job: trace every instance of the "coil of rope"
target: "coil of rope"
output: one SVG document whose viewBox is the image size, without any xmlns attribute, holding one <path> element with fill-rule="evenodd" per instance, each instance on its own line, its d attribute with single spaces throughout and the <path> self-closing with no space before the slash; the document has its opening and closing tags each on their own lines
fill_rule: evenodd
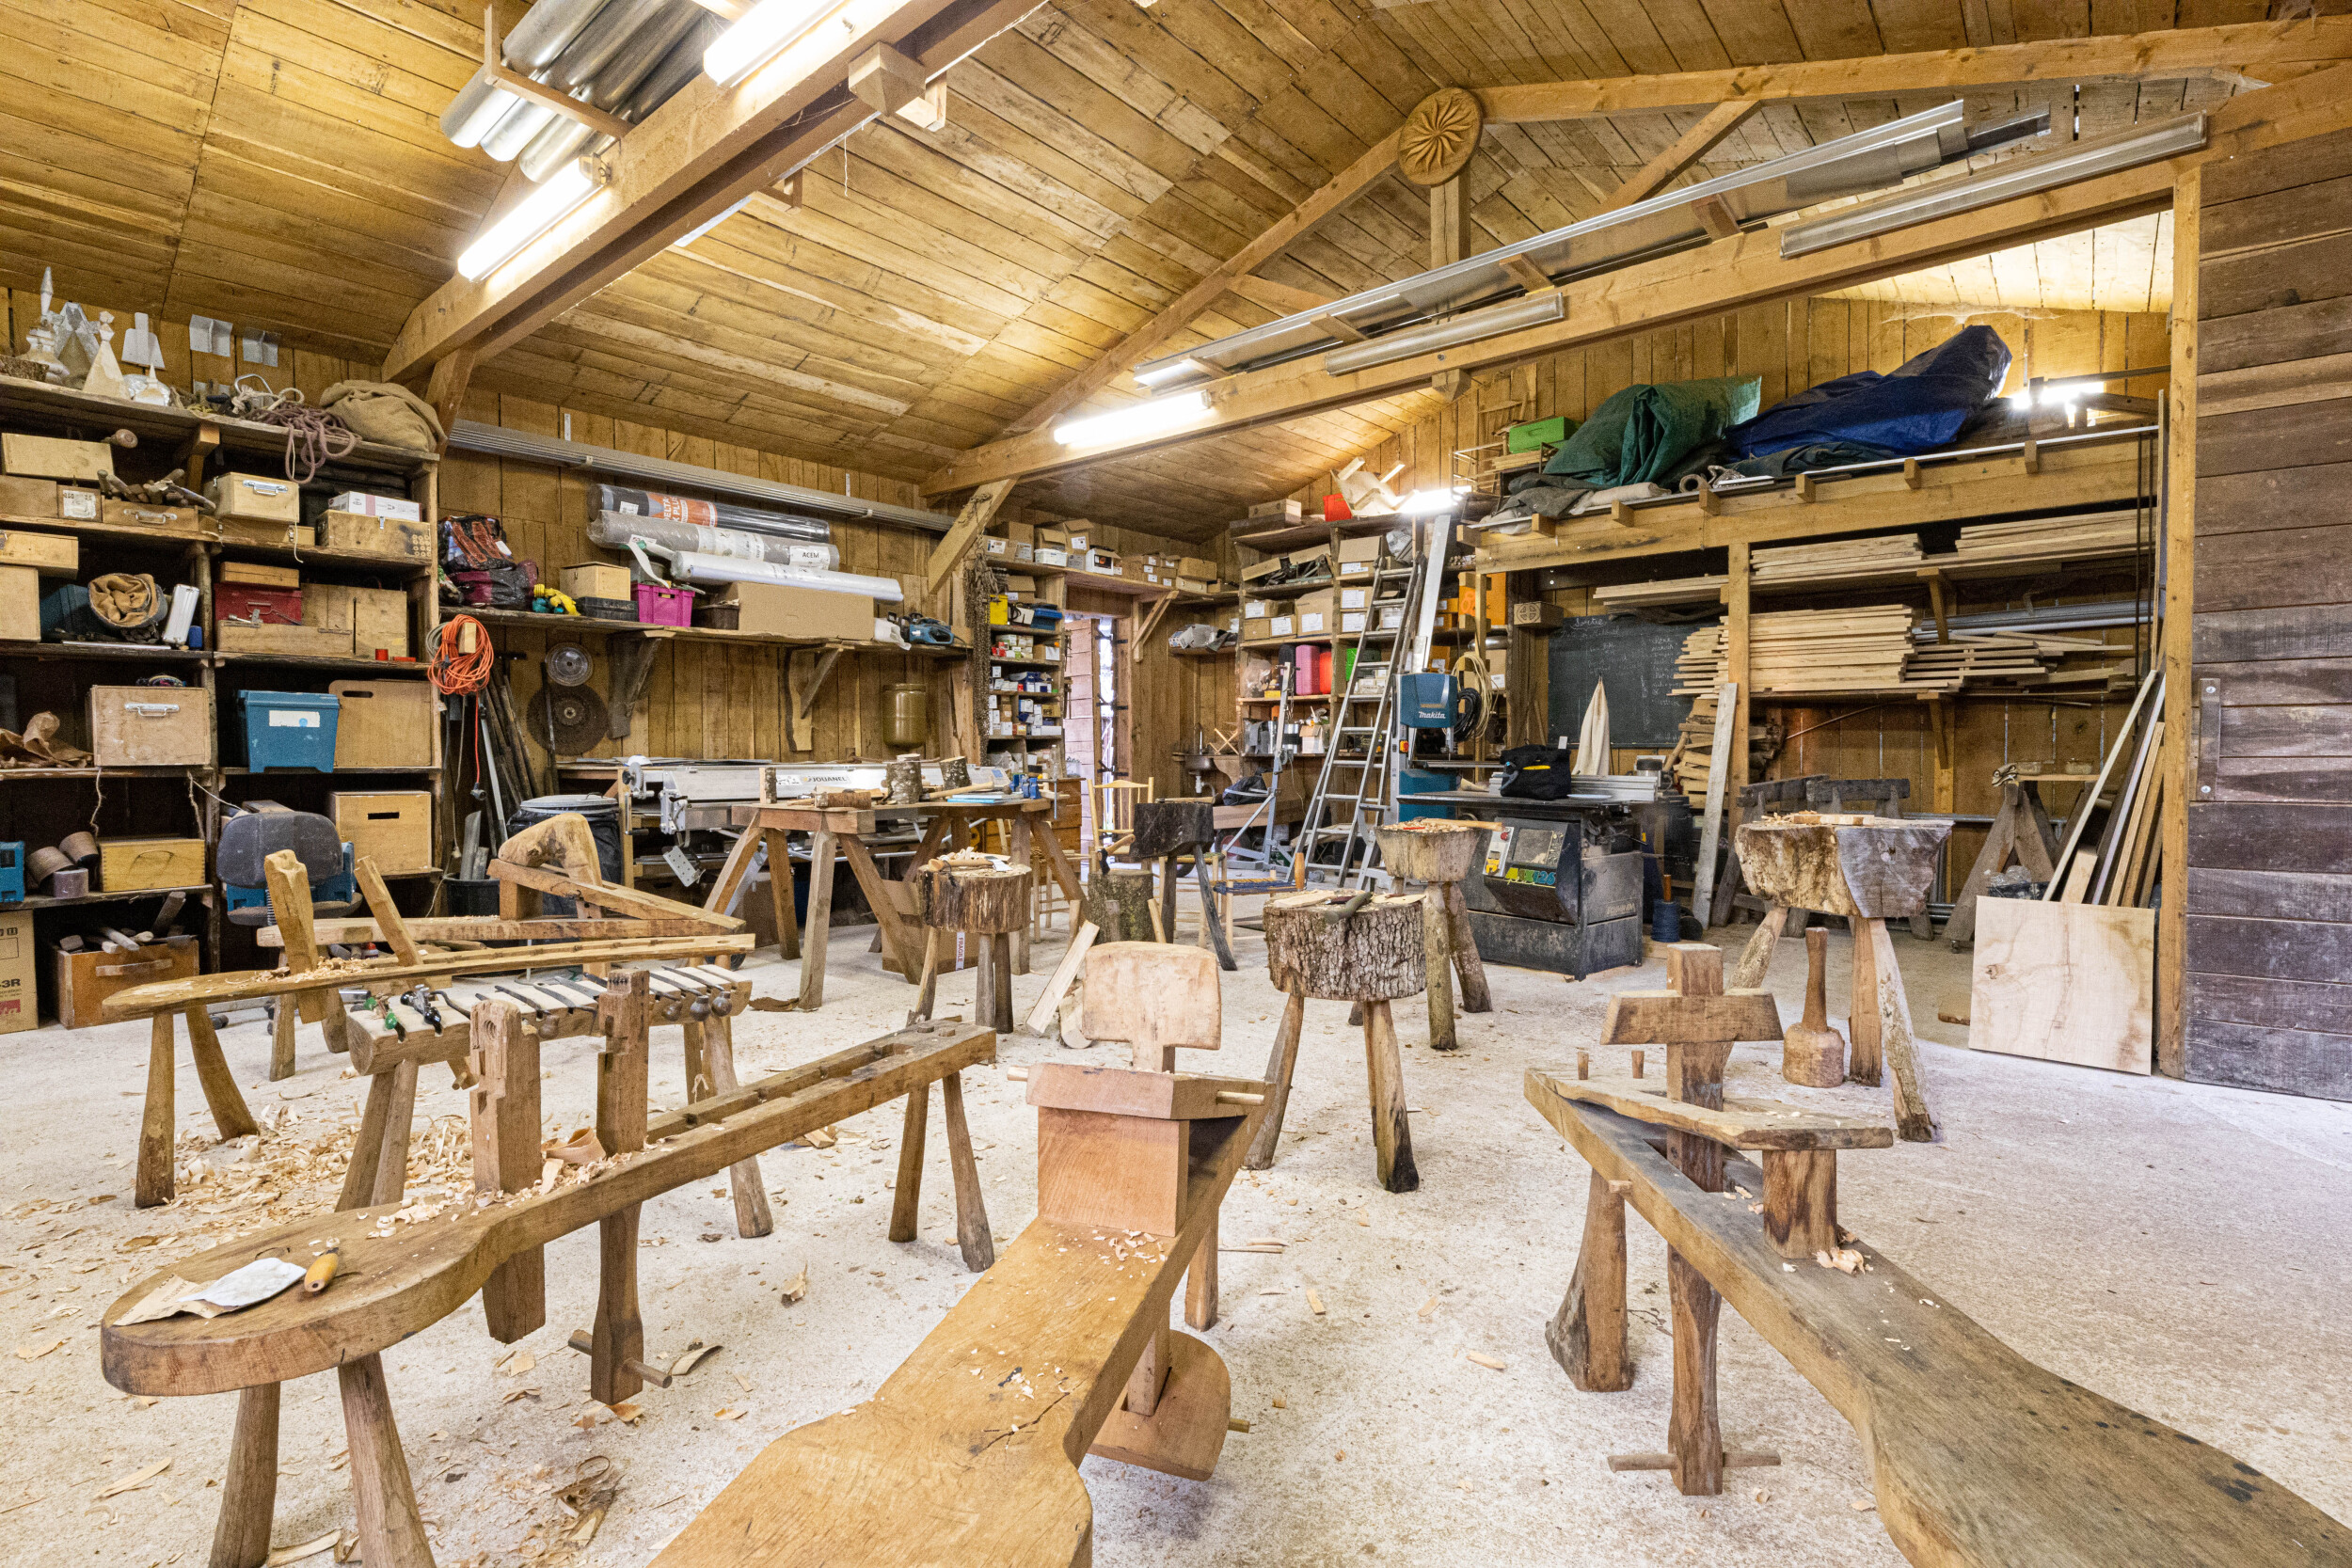
<svg viewBox="0 0 2352 1568">
<path fill-rule="evenodd" d="M 359 439 L 334 413 L 308 405 L 298 387 L 274 392 L 259 376 L 248 375 L 238 379 L 231 408 L 242 417 L 287 430 L 286 469 L 288 478 L 300 484 L 311 482 L 324 465 L 351 454 Z"/>
<path fill-rule="evenodd" d="M 485 627 L 474 616 L 459 614 L 439 626 L 428 673 L 434 688 L 446 696 L 477 693 L 487 684 L 493 661 L 490 637 Z M 463 651 L 469 641 L 472 651 Z"/>
</svg>

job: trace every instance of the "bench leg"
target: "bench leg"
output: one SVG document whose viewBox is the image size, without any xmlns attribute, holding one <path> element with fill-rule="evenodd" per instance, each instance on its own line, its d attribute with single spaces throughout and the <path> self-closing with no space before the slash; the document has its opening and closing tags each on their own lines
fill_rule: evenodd
<svg viewBox="0 0 2352 1568">
<path fill-rule="evenodd" d="M 948 1073 L 940 1080 L 945 1121 L 955 1196 L 959 1246 L 967 1268 L 976 1274 L 987 1270 L 994 1260 L 993 1245 L 964 1111 L 960 1074 Z"/>
<path fill-rule="evenodd" d="M 1169 1367 L 1169 1327 L 1163 1323 L 1154 1327 L 1126 1384 L 1120 1408 L 1138 1418 L 1149 1418 L 1156 1410 Z"/>
<path fill-rule="evenodd" d="M 786 833 L 771 830 L 762 832 L 770 877 L 771 910 L 779 938 L 779 959 L 793 959 L 801 957 L 801 943 L 794 899 L 794 878 Z"/>
<path fill-rule="evenodd" d="M 389 1081 L 391 1086 L 383 1128 L 371 1203 L 376 1205 L 396 1203 L 404 1196 L 413 1121 L 418 1064 L 411 1059 L 399 1062 L 389 1073 L 377 1075 L 377 1082 Z"/>
<path fill-rule="evenodd" d="M 1270 1101 L 1244 1163 L 1248 1169 L 1266 1169 L 1273 1164 L 1303 1029 L 1304 995 L 1294 991 L 1288 996 L 1264 1076 L 1270 1086 Z"/>
<path fill-rule="evenodd" d="M 1877 955 L 1859 919 L 1849 923 L 1851 929 L 1851 983 L 1849 1017 L 1848 1081 L 1875 1087 L 1882 1083 L 1882 1046 L 1877 991 Z"/>
<path fill-rule="evenodd" d="M 1720 1297 L 1696 1268 L 1670 1250 L 1668 1267 L 1673 1338 L 1673 1396 L 1668 1438 L 1672 1475 L 1678 1491 L 1687 1496 L 1713 1496 L 1721 1493 L 1724 1453 L 1716 1395 L 1716 1350 Z"/>
<path fill-rule="evenodd" d="M 1015 1026 L 1010 995 L 1011 958 L 1009 933 L 988 934 L 973 933 L 971 939 L 977 951 L 974 1021 L 1002 1033 L 1009 1033 Z"/>
<path fill-rule="evenodd" d="M 937 984 L 940 968 L 940 951 L 943 934 L 937 927 L 927 927 L 923 972 L 918 986 L 918 995 L 908 1016 L 908 1024 L 931 1018 L 935 1008 Z"/>
<path fill-rule="evenodd" d="M 1034 867 L 1033 833 L 1026 813 L 1014 816 L 1008 825 L 1008 857 L 1011 864 L 1018 867 Z M 1034 877 L 1029 917 L 1011 937 L 1011 974 L 1025 975 L 1031 973 L 1029 948 L 1031 928 L 1034 925 Z"/>
<path fill-rule="evenodd" d="M 1452 931 L 1439 885 L 1423 888 L 1422 919 L 1426 998 L 1430 1045 L 1433 1050 L 1450 1052 L 1458 1049 L 1454 1020 Z"/>
<path fill-rule="evenodd" d="M 295 1037 L 299 1021 L 296 1001 L 289 995 L 274 998 L 272 1047 L 268 1077 L 273 1083 L 292 1076 L 295 1069 Z"/>
<path fill-rule="evenodd" d="M 608 1405 L 615 1405 L 643 1390 L 643 1379 L 630 1364 L 643 1361 L 644 1347 L 637 1288 L 637 1248 L 641 1205 L 631 1205 L 599 1221 L 599 1287 L 591 1350 L 591 1396 Z"/>
<path fill-rule="evenodd" d="M 929 1083 L 919 1083 L 907 1092 L 888 1239 L 895 1243 L 913 1242 L 918 1237 L 917 1224 L 928 1121 Z"/>
<path fill-rule="evenodd" d="M 687 1101 L 691 1103 L 709 1097 L 713 1091 L 698 1021 L 690 1018 L 682 1022 L 682 1054 Z"/>
<path fill-rule="evenodd" d="M 1236 972 L 1237 965 L 1232 952 L 1226 923 L 1230 911 L 1230 894 L 1222 907 L 1214 893 L 1210 864 L 1212 857 L 1205 846 L 1196 848 L 1194 864 L 1196 880 L 1202 903 L 1204 928 L 1223 972 Z"/>
<path fill-rule="evenodd" d="M 349 1047 L 348 1033 L 349 1016 L 339 991 L 331 990 L 320 993 L 322 1000 L 322 1039 L 326 1049 L 332 1053 L 347 1053 Z"/>
<path fill-rule="evenodd" d="M 1491 996 L 1483 963 L 1470 928 L 1465 896 L 1458 881 L 1442 884 L 1441 898 L 1450 928 L 1453 958 L 1462 990 L 1461 1010 L 1470 1013 L 1484 1013 L 1492 1010 Z"/>
<path fill-rule="evenodd" d="M 1884 920 L 1864 921 L 1865 929 L 1856 932 L 1857 951 L 1867 943 L 1873 957 L 1875 976 L 1874 1000 L 1883 1059 L 1894 1076 L 1894 1099 L 1899 1137 L 1907 1141 L 1935 1143 L 1942 1137 L 1930 1102 L 1918 1050 L 1912 1030 L 1907 996 Z"/>
<path fill-rule="evenodd" d="M 1418 1190 L 1419 1180 L 1403 1086 L 1400 1053 L 1389 1001 L 1367 1002 L 1364 1031 L 1372 1116 L 1376 1153 L 1376 1172 L 1382 1187 L 1392 1194 Z"/>
<path fill-rule="evenodd" d="M 373 1205 L 380 1168 L 385 1132 L 394 1096 L 393 1073 L 381 1071 L 369 1079 L 369 1090 L 336 1207 L 338 1212 L 360 1209 Z"/>
<path fill-rule="evenodd" d="M 811 833 L 812 860 L 807 927 L 803 945 L 801 982 L 798 1000 L 801 1012 L 813 1012 L 821 1009 L 837 845 L 836 834 L 820 830 Z"/>
<path fill-rule="evenodd" d="M 1836 1215 L 1836 1150 L 1761 1150 L 1764 1178 L 1763 1211 L 1765 1233 L 1781 1256 L 1804 1260 L 1822 1251 L 1835 1253 L 1838 1247 Z"/>
<path fill-rule="evenodd" d="M 707 1020 L 687 1022 L 686 1033 L 701 1058 L 714 1094 L 731 1094 L 740 1087 L 733 1058 L 731 1017 L 715 1014 Z M 745 1239 L 767 1235 L 774 1229 L 772 1218 L 756 1156 L 748 1156 L 730 1167 L 731 1192 L 739 1235 Z"/>
<path fill-rule="evenodd" d="M 1189 1327 L 1204 1332 L 1214 1326 L 1218 1317 L 1217 1249 L 1219 1215 L 1212 1214 L 1204 1236 L 1187 1266 L 1184 1320 Z"/>
<path fill-rule="evenodd" d="M 142 1209 L 170 1202 L 175 1194 L 174 1140 L 176 1122 L 176 1055 L 174 1040 L 174 1015 L 167 1011 L 153 1015 L 151 1025 L 151 1051 L 136 1164 L 135 1204 Z"/>
<path fill-rule="evenodd" d="M 474 1185 L 477 1192 L 519 1192 L 534 1184 L 541 1171 L 540 1039 L 519 1008 L 507 1000 L 482 1003 L 473 1011 L 469 1059 L 478 1081 L 469 1092 Z M 482 1298 L 487 1330 L 498 1342 L 511 1344 L 546 1323 L 545 1249 L 534 1246 L 501 1262 L 483 1284 Z"/>
<path fill-rule="evenodd" d="M 435 1568 L 390 1404 L 380 1355 L 372 1354 L 341 1364 L 337 1370 L 346 1427 L 351 1481 L 361 1558 L 369 1568 Z"/>
<path fill-rule="evenodd" d="M 194 1060 L 201 1088 L 222 1140 L 258 1134 L 260 1131 L 229 1067 L 206 1008 L 199 1006 L 185 1009 Z"/>
<path fill-rule="evenodd" d="M 1551 1354 L 1578 1389 L 1587 1392 L 1621 1391 L 1631 1386 L 1632 1373 L 1627 1344 L 1627 1233 L 1624 1197 L 1597 1171 L 1591 1174 L 1581 1243 L 1568 1290 L 1545 1336 Z"/>
<path fill-rule="evenodd" d="M 1754 989 L 1761 986 L 1776 943 L 1781 938 L 1790 916 L 1787 906 L 1773 905 L 1767 911 L 1756 931 L 1753 933 L 1743 948 L 1734 972 L 1727 984 L 1730 989 Z"/>
<path fill-rule="evenodd" d="M 221 1503 L 207 1568 L 262 1568 L 269 1556 L 276 1490 L 280 1384 L 272 1383 L 248 1386 L 241 1390 L 229 1468 L 223 1482 Z"/>
</svg>

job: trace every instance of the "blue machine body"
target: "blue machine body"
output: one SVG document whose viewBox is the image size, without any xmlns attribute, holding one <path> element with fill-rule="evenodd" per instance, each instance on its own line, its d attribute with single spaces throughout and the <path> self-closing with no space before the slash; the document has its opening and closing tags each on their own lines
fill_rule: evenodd
<svg viewBox="0 0 2352 1568">
<path fill-rule="evenodd" d="M 0 904 L 23 904 L 26 895 L 24 874 L 25 844 L 21 841 L 0 842 Z"/>
<path fill-rule="evenodd" d="M 1405 727 L 1419 729 L 1443 729 L 1452 725 L 1455 681 L 1450 673 L 1418 673 L 1402 675 L 1400 682 L 1399 702 L 1399 721 Z"/>
<path fill-rule="evenodd" d="M 342 847 L 342 869 L 340 875 L 313 881 L 311 891 L 314 903 L 356 903 L 359 898 L 356 877 L 354 849 L 347 840 Z M 227 911 L 268 905 L 268 894 L 265 886 L 244 887 L 224 883 Z"/>
</svg>

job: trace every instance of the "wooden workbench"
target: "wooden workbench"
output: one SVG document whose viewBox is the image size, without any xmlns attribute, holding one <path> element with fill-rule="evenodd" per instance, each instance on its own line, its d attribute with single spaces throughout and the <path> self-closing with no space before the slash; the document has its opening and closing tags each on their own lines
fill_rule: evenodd
<svg viewBox="0 0 2352 1568">
<path fill-rule="evenodd" d="M 811 834 L 811 870 L 806 937 L 798 932 L 789 894 L 777 895 L 778 931 L 787 956 L 798 946 L 803 965 L 798 1005 L 803 1011 L 817 1011 L 822 1005 L 835 859 L 845 858 L 879 925 L 885 958 L 911 985 L 922 974 L 925 941 L 905 881 L 930 860 L 974 844 L 979 825 L 992 820 L 1007 823 L 1010 856 L 1016 864 L 1028 864 L 1033 848 L 1041 845 L 1049 871 L 1074 906 L 1083 900 L 1083 885 L 1053 832 L 1036 832 L 1037 820 L 1054 810 L 1053 800 L 1008 797 L 995 800 L 878 806 L 861 809 L 787 805 L 739 806 L 732 814 L 735 824 L 745 830 L 739 844 L 749 847 L 756 835 L 768 840 L 771 867 L 785 864 L 782 834 L 800 831 Z M 914 819 L 924 822 L 923 836 L 900 879 L 884 879 L 866 841 L 880 818 Z M 730 896 L 739 871 L 732 858 L 711 897 Z M 1016 941 L 1015 970 L 1025 970 L 1025 930 Z M 771 874 L 771 885 L 786 886 Z"/>
</svg>

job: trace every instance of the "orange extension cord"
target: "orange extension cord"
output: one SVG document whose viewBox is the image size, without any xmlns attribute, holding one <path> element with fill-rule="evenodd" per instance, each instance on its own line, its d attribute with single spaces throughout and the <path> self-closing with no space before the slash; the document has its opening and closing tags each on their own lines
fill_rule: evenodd
<svg viewBox="0 0 2352 1568">
<path fill-rule="evenodd" d="M 474 617 L 459 613 L 439 626 L 428 674 L 435 688 L 446 696 L 479 692 L 487 683 L 493 661 L 491 640 L 486 628 Z M 459 652 L 469 632 L 473 646 L 472 652 Z"/>
</svg>

